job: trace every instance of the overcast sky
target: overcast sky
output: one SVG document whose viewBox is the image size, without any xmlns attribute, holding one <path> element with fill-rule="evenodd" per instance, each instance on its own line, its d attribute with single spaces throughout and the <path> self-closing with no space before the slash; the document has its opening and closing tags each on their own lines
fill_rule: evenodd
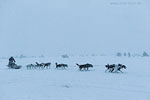
<svg viewBox="0 0 150 100">
<path fill-rule="evenodd" d="M 135 52 L 150 51 L 150 4 L 149 0 L 127 0 L 131 2 L 128 2 L 125 0 L 0 0 L 0 55 L 16 55 L 23 54 L 27 55 L 54 54 L 59 54 L 70 53 L 74 54 L 95 53 L 104 53 L 109 52 L 109 53 L 121 51 L 128 51 Z"/>
</svg>

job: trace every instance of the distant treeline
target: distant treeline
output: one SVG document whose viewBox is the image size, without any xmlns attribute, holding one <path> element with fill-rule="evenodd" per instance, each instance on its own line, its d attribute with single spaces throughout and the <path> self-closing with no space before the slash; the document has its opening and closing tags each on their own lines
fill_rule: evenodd
<svg viewBox="0 0 150 100">
<path fill-rule="evenodd" d="M 119 52 L 116 53 L 116 56 L 121 57 L 123 56 L 128 57 L 137 57 L 135 56 L 144 57 L 149 57 L 149 55 L 145 50 L 144 52 L 140 54 L 138 53 L 136 53 L 124 52 L 123 53 Z"/>
<path fill-rule="evenodd" d="M 145 51 L 142 53 L 138 53 L 124 52 L 117 52 L 115 55 L 115 56 L 119 57 L 150 57 L 150 54 Z M 114 53 L 113 55 L 110 55 L 106 54 L 108 55 L 104 54 L 96 54 L 92 53 L 94 54 L 84 54 L 76 55 L 70 54 L 72 55 L 69 54 L 58 55 L 60 56 L 57 55 L 57 57 L 68 58 L 74 56 L 86 57 L 95 56 L 114 56 Z M 14 58 L 39 58 L 50 57 L 52 56 L 39 55 L 41 56 L 26 56 L 22 54 L 18 56 L 14 56 Z M 10 57 L 0 57 L 0 59 L 7 59 Z"/>
</svg>

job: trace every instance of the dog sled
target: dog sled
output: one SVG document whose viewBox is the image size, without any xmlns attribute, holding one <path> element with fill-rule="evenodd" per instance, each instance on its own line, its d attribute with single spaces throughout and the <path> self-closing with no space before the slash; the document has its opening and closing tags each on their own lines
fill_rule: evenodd
<svg viewBox="0 0 150 100">
<path fill-rule="evenodd" d="M 8 66 L 7 64 L 8 68 L 13 69 L 21 69 L 22 66 L 21 65 L 13 64 L 12 65 L 8 64 Z"/>
</svg>

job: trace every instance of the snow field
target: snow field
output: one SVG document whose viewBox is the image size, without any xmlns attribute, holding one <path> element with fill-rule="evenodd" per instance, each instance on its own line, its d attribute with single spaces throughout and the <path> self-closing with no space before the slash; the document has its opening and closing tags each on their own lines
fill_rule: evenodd
<svg viewBox="0 0 150 100">
<path fill-rule="evenodd" d="M 61 100 L 117 100 L 149 100 L 150 96 L 150 77 L 149 68 L 150 70 L 149 64 L 150 66 L 149 58 L 142 58 L 134 57 L 136 58 L 117 57 L 97 56 L 95 57 L 72 57 L 65 59 L 58 57 L 33 58 L 16 59 L 17 64 L 23 65 L 23 68 L 18 70 L 13 69 L 9 69 L 4 65 L 7 65 L 7 59 L 0 59 L 0 100 Z M 105 73 L 106 68 L 103 66 L 108 63 L 110 64 L 115 63 L 121 63 L 126 65 L 128 69 L 122 69 L 123 73 Z M 52 64 L 50 69 L 46 69 L 42 70 L 38 69 L 26 69 L 25 65 L 36 62 L 34 61 L 43 62 L 51 62 Z M 94 65 L 94 68 L 92 68 L 88 71 L 79 71 L 77 66 L 75 64 L 77 63 L 82 64 L 86 63 L 90 63 Z M 65 70 L 55 69 L 55 62 L 68 64 L 70 66 Z"/>
</svg>

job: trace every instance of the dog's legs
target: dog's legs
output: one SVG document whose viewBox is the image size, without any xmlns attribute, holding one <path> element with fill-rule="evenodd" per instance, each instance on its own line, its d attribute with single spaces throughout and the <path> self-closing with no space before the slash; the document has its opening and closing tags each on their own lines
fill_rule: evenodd
<svg viewBox="0 0 150 100">
<path fill-rule="evenodd" d="M 123 73 L 119 68 L 118 72 L 119 70 L 122 74 Z"/>
<path fill-rule="evenodd" d="M 82 68 L 80 66 L 79 70 L 81 71 Z"/>
<path fill-rule="evenodd" d="M 114 68 L 112 68 L 112 71 L 110 68 L 110 72 L 113 72 L 114 70 Z"/>
<path fill-rule="evenodd" d="M 87 66 L 87 70 L 88 72 L 88 68 Z"/>
<path fill-rule="evenodd" d="M 104 71 L 107 72 L 109 70 L 107 69 Z"/>
</svg>

